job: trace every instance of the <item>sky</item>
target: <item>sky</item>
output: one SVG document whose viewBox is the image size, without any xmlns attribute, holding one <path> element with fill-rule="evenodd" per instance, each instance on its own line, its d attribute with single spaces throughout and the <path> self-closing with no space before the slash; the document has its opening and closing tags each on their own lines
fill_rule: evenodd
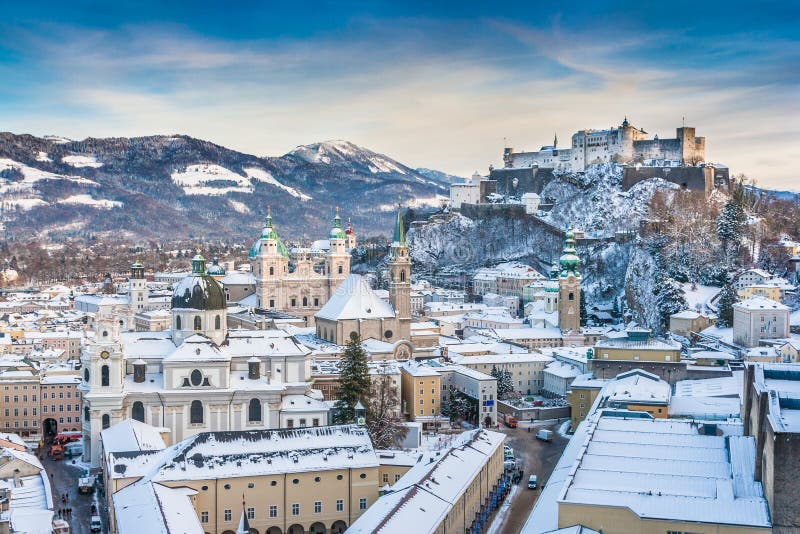
<svg viewBox="0 0 800 534">
<path fill-rule="evenodd" d="M 707 139 L 707 161 L 720 162 L 770 188 L 800 189 L 800 2 L 777 2 L 535 2 L 390 2 L 351 0 L 320 2 L 217 2 L 141 1 L 3 2 L 0 43 L 0 131 L 76 138 L 185 133 L 259 156 L 284 154 L 298 145 L 341 138 L 388 155 L 409 166 L 433 168 L 463 176 L 500 164 L 504 145 L 527 151 L 551 143 L 555 133 L 564 148 L 577 129 L 615 127 L 627 116 L 631 123 L 663 138 L 672 136 L 683 121 Z"/>
</svg>

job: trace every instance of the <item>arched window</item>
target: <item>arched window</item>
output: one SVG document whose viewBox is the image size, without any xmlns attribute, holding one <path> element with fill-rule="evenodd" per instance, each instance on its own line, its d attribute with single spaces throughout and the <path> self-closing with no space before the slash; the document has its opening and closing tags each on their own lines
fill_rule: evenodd
<svg viewBox="0 0 800 534">
<path fill-rule="evenodd" d="M 249 401 L 248 412 L 248 422 L 262 422 L 262 411 L 261 400 L 254 398 Z"/>
<path fill-rule="evenodd" d="M 343 274 L 343 266 L 339 265 L 338 268 L 338 274 Z"/>
<path fill-rule="evenodd" d="M 190 424 L 202 424 L 204 419 L 203 407 L 202 402 L 198 400 L 194 400 L 191 404 L 190 411 Z"/>
<path fill-rule="evenodd" d="M 84 368 L 84 381 L 88 383 L 90 379 L 89 369 L 88 368 Z"/>
<path fill-rule="evenodd" d="M 177 316 L 175 322 L 175 326 L 176 330 L 180 330 L 181 328 L 181 317 L 179 316 Z"/>
<path fill-rule="evenodd" d="M 274 267 L 271 266 L 269 269 L 269 275 L 274 275 Z"/>
<path fill-rule="evenodd" d="M 132 406 L 132 413 L 131 418 L 144 423 L 144 407 L 142 401 L 135 401 Z"/>
<path fill-rule="evenodd" d="M 198 331 L 201 330 L 201 317 L 199 316 L 195 316 L 194 319 L 194 330 Z"/>
<path fill-rule="evenodd" d="M 90 417 L 90 412 L 89 407 L 84 407 L 84 419 L 85 421 L 89 421 Z"/>
<path fill-rule="evenodd" d="M 217 315 L 215 318 L 215 329 L 221 329 L 221 319 L 220 315 Z"/>
<path fill-rule="evenodd" d="M 574 293 L 572 292 L 571 291 L 568 295 L 568 300 L 570 301 L 574 301 Z"/>
<path fill-rule="evenodd" d="M 406 277 L 405 271 L 401 271 L 400 276 L 400 281 L 405 283 Z"/>
<path fill-rule="evenodd" d="M 302 299 L 302 306 L 304 307 L 308 306 L 308 301 L 307 297 L 304 296 Z"/>
<path fill-rule="evenodd" d="M 108 365 L 105 365 L 101 366 L 101 386 L 109 386 L 110 384 L 110 372 L 109 367 Z"/>
<path fill-rule="evenodd" d="M 107 414 L 103 414 L 102 419 L 102 429 L 106 429 L 109 428 L 110 424 L 110 416 Z"/>
</svg>

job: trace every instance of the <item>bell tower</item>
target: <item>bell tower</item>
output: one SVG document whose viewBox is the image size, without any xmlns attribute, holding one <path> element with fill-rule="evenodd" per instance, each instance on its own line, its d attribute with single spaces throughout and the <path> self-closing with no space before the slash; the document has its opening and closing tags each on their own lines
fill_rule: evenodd
<svg viewBox="0 0 800 534">
<path fill-rule="evenodd" d="M 329 282 L 329 295 L 332 295 L 337 286 L 349 275 L 350 269 L 350 256 L 346 248 L 347 236 L 343 230 L 339 213 L 339 209 L 337 206 L 332 228 L 329 235 L 329 241 L 330 247 L 326 257 L 326 272 Z"/>
<path fill-rule="evenodd" d="M 580 327 L 580 307 L 581 275 L 579 271 L 580 260 L 576 253 L 574 232 L 571 227 L 566 231 L 564 251 L 559 261 L 560 272 L 558 276 L 559 288 L 558 308 L 559 312 L 559 326 L 562 332 L 578 332 Z"/>
<path fill-rule="evenodd" d="M 260 237 L 260 249 L 255 261 L 255 271 L 257 299 L 257 307 L 264 309 L 282 309 L 286 304 L 282 302 L 281 285 L 281 278 L 288 274 L 288 252 L 279 238 L 273 224 L 269 206 L 265 224 Z"/>
<path fill-rule="evenodd" d="M 401 206 L 398 204 L 397 218 L 394 231 L 393 241 L 391 245 L 390 256 L 388 264 L 389 276 L 389 298 L 398 322 L 398 339 L 410 339 L 411 307 L 410 303 L 411 263 L 404 231 Z"/>
<path fill-rule="evenodd" d="M 148 299 L 149 296 L 144 273 L 144 267 L 141 262 L 137 261 L 131 265 L 131 274 L 129 280 L 129 289 L 128 293 L 129 297 L 131 312 L 133 314 L 139 313 L 147 310 L 149 304 Z"/>
</svg>

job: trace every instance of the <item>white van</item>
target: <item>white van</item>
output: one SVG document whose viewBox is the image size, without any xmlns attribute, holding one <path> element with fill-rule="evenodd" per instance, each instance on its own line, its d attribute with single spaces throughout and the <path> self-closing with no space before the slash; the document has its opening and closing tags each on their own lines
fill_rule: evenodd
<svg viewBox="0 0 800 534">
<path fill-rule="evenodd" d="M 535 489 L 537 486 L 537 477 L 535 474 L 533 474 L 529 476 L 528 487 L 530 489 Z"/>
</svg>

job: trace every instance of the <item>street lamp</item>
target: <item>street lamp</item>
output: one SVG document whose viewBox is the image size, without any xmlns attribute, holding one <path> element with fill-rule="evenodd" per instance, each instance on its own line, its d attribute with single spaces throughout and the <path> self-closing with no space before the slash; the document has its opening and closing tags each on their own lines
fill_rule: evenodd
<svg viewBox="0 0 800 534">
<path fill-rule="evenodd" d="M 360 400 L 359 400 L 354 407 L 354 412 L 356 423 L 360 426 L 364 426 L 366 421 L 365 418 L 366 413 L 366 409 Z"/>
</svg>

